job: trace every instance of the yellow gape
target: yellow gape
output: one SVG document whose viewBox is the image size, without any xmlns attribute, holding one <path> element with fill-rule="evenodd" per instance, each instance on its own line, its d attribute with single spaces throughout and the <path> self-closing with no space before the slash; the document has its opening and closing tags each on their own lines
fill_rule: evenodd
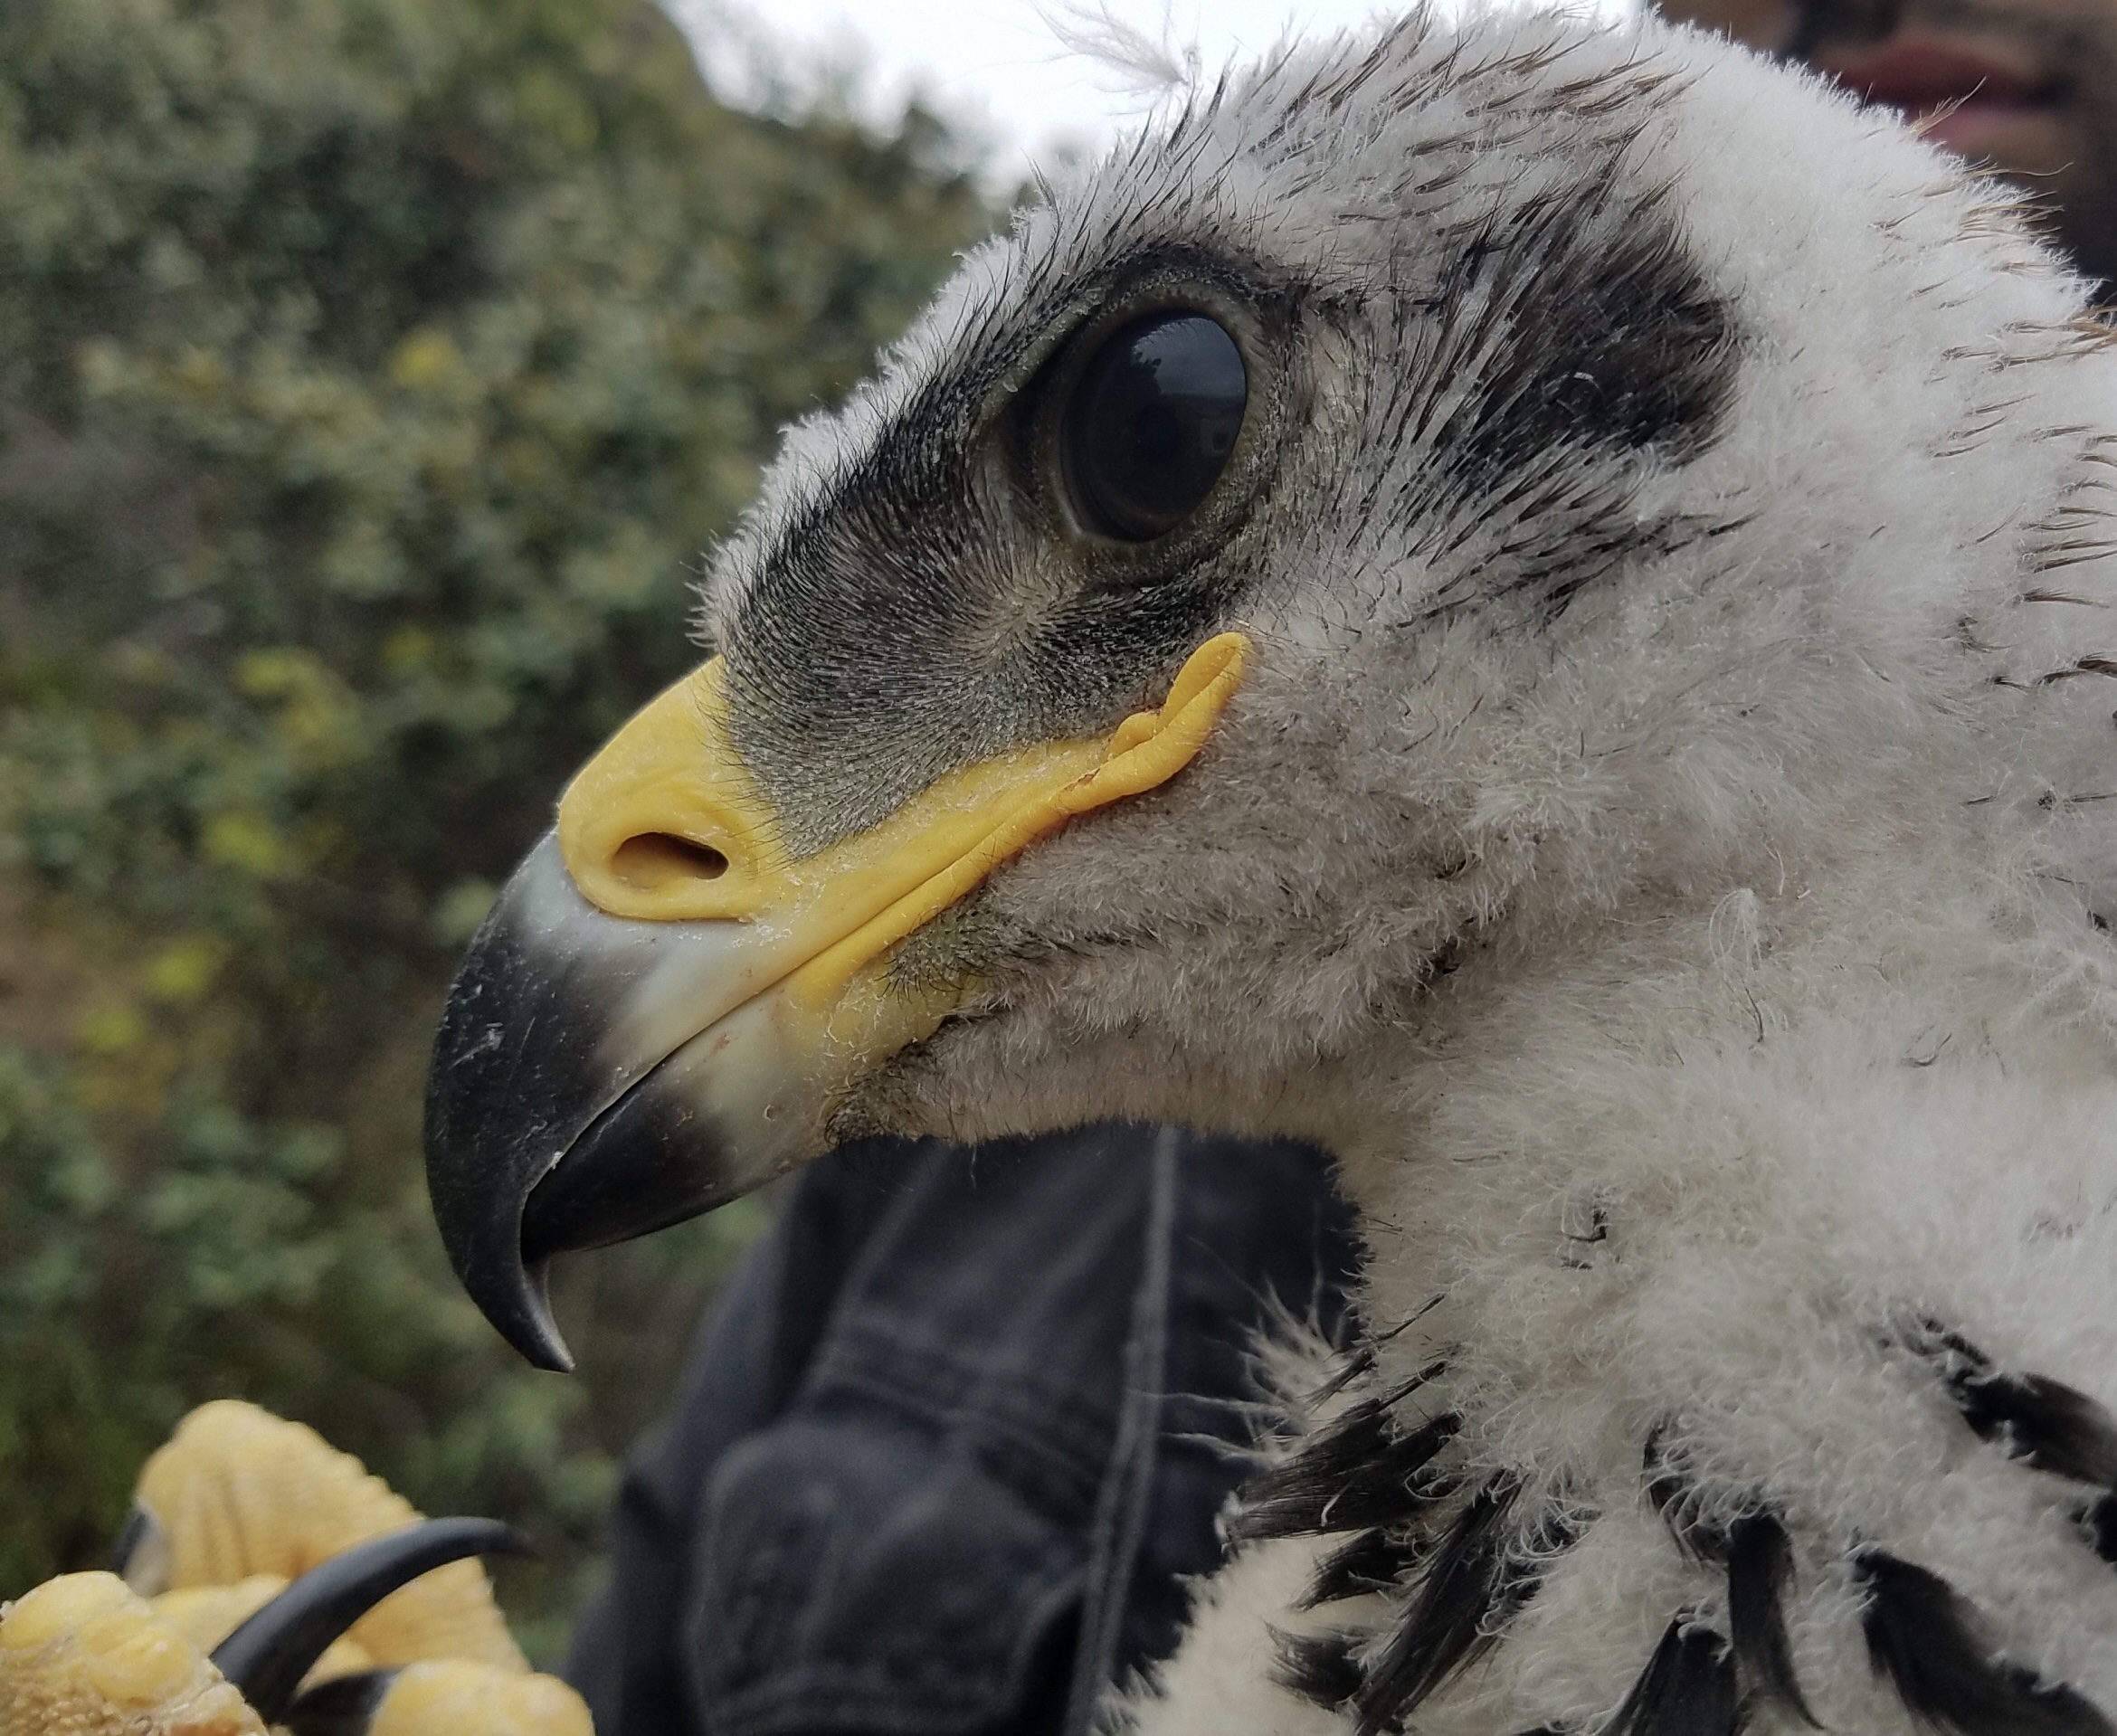
<svg viewBox="0 0 2117 1736">
<path fill-rule="evenodd" d="M 559 804 L 559 850 L 576 887 L 610 915 L 654 921 L 738 920 L 750 927 L 727 999 L 746 1000 L 773 990 L 840 1042 L 893 1048 L 928 1033 L 954 995 L 888 1014 L 872 1003 L 879 979 L 868 969 L 894 944 L 965 896 L 999 867 L 1074 817 L 1162 784 L 1192 761 L 1241 680 L 1250 641 L 1233 631 L 1210 639 L 1189 658 L 1160 710 L 1129 716 L 1107 738 L 1029 745 L 949 773 L 876 826 L 796 862 L 783 847 L 778 821 L 730 742 L 722 664 L 715 658 L 642 709 L 577 776 Z"/>
</svg>

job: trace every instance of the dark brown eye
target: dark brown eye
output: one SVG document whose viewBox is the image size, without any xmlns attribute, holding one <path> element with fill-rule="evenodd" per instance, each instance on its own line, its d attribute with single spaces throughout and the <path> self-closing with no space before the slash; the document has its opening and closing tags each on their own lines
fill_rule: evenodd
<svg viewBox="0 0 2117 1736">
<path fill-rule="evenodd" d="M 1248 380 L 1239 350 L 1227 330 L 1205 314 L 1171 310 L 1144 317 L 1119 329 L 1102 345 L 1084 369 L 1060 419 L 1059 456 L 1072 508 L 1084 528 L 1124 541 L 1145 542 L 1174 529 L 1205 499 L 1225 467 L 1244 422 Z"/>
</svg>

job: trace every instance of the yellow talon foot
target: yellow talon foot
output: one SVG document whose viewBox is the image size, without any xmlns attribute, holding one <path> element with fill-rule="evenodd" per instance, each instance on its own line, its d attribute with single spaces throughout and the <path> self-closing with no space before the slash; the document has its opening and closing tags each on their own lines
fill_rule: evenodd
<svg viewBox="0 0 2117 1736">
<path fill-rule="evenodd" d="M 254 1574 L 232 1585 L 188 1587 L 165 1593 L 150 1600 L 154 1615 L 208 1655 L 245 1620 L 284 1589 L 288 1581 L 274 1574 Z M 339 1638 L 328 1648 L 307 1676 L 309 1684 L 375 1668 L 376 1661 L 360 1644 L 349 1638 Z"/>
<path fill-rule="evenodd" d="M 0 1731 L 41 1736 L 266 1736 L 265 1726 L 199 1649 L 112 1574 L 82 1572 L 49 1580 L 0 1610 Z"/>
<path fill-rule="evenodd" d="M 332 1448 L 315 1431 L 241 1401 L 221 1399 L 194 1409 L 144 1467 L 137 1486 L 137 1502 L 154 1521 L 161 1572 L 141 1589 L 152 1591 L 229 1585 L 261 1573 L 290 1580 L 356 1544 L 415 1523 L 418 1511 L 353 1456 Z M 527 1668 L 494 1602 L 484 1570 L 476 1561 L 466 1561 L 436 1570 L 384 1600 L 356 1624 L 348 1636 L 379 1664 L 398 1664 L 430 1658 L 471 1658 L 518 1672 Z"/>
<path fill-rule="evenodd" d="M 593 1723 L 586 1706 L 568 1685 L 549 1675 L 502 1672 L 483 1665 L 454 1660 L 417 1663 L 404 1668 L 382 1703 L 370 1730 L 370 1736 L 593 1736 Z"/>
<path fill-rule="evenodd" d="M 309 1704 L 315 1717 L 356 1722 L 367 1736 L 593 1736 L 587 1707 L 559 1680 L 530 1673 L 505 1627 L 479 1561 L 448 1556 L 506 1544 L 507 1528 L 471 1519 L 423 1523 L 408 1503 L 310 1430 L 233 1401 L 195 1410 L 143 1470 L 120 1578 L 109 1572 L 64 1575 L 0 1608 L 0 1736 L 272 1736 L 265 1717 L 302 1723 L 301 1690 L 352 1677 Z M 269 1604 L 273 1608 L 233 1646 L 223 1643 Z M 318 1656 L 327 1638 L 361 1609 L 366 1612 Z"/>
</svg>

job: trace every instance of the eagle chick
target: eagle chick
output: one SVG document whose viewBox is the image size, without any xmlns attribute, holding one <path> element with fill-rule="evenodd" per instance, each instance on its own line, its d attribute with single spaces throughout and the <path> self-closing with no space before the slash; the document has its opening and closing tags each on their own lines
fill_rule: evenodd
<svg viewBox="0 0 2117 1736">
<path fill-rule="evenodd" d="M 1229 1521 L 1238 1549 L 1160 1684 L 1122 1710 L 1145 1731 L 1710 1732 L 1811 1723 L 1839 1731 L 2106 1732 L 2117 1708 L 2117 614 L 2105 494 L 2117 470 L 2117 361 L 2011 195 L 1813 81 L 1662 24 L 1490 14 L 1290 48 L 1191 100 L 973 257 L 868 389 L 796 431 L 706 590 L 714 660 L 630 726 L 577 782 L 468 960 L 438 1046 L 428 1120 L 436 1213 L 471 1293 L 531 1355 L 563 1360 L 536 1280 L 546 1260 L 699 1210 L 857 1131 L 993 1136 L 1123 1115 L 1311 1137 L 1334 1152 L 1368 1241 L 1364 1344 L 1309 1358 L 1274 1458 Z"/>
</svg>

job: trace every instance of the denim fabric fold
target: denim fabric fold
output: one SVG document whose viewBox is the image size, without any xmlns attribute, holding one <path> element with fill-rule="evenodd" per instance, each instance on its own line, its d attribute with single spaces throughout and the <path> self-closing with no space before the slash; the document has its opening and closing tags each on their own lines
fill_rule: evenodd
<svg viewBox="0 0 2117 1736">
<path fill-rule="evenodd" d="M 701 1334 L 671 1422 L 630 1464 L 612 1525 L 613 1581 L 580 1626 L 567 1672 L 595 1711 L 599 1736 L 797 1736 L 869 1731 L 914 1736 L 1085 1736 L 1105 1688 L 1172 1650 L 1186 1608 L 1185 1580 L 1219 1564 L 1215 1515 L 1244 1472 L 1251 1343 L 1275 1304 L 1335 1332 L 1353 1263 L 1351 1221 L 1319 1153 L 1290 1143 L 1249 1143 L 1128 1124 L 974 1147 L 880 1141 L 841 1149 L 803 1173 L 777 1225 L 748 1258 Z"/>
</svg>

